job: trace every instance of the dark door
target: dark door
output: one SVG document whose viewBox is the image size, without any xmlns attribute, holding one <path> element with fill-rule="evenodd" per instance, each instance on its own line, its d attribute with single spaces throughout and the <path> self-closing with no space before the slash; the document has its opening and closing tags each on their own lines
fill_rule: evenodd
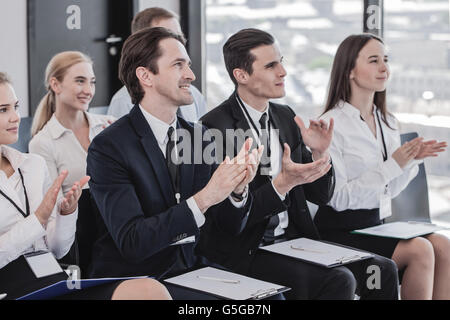
<svg viewBox="0 0 450 320">
<path fill-rule="evenodd" d="M 28 0 L 28 38 L 29 72 L 30 110 L 33 115 L 40 100 L 46 92 L 44 85 L 45 71 L 46 66 L 53 55 L 62 51 L 75 50 L 88 54 L 94 60 L 94 70 L 97 80 L 96 93 L 90 107 L 108 105 L 112 96 L 121 86 L 118 76 L 118 65 L 123 42 L 130 35 L 130 25 L 137 1 L 131 0 Z"/>
</svg>

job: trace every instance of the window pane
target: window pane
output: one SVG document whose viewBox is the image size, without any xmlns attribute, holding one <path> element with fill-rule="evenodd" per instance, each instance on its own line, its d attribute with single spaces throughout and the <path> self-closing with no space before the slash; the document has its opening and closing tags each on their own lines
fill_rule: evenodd
<svg viewBox="0 0 450 320">
<path fill-rule="evenodd" d="M 388 45 L 389 49 L 391 72 L 391 80 L 388 86 L 388 98 L 389 108 L 401 122 L 403 132 L 416 131 L 427 139 L 450 140 L 450 49 L 449 0 L 390 0 L 384 1 L 385 11 L 385 41 Z M 450 222 L 450 152 L 446 151 L 437 158 L 425 159 L 430 191 L 430 207 L 433 220 Z"/>
<path fill-rule="evenodd" d="M 226 40 L 234 33 L 244 28 L 255 27 L 269 32 L 277 38 L 288 74 L 286 78 L 286 97 L 278 101 L 290 105 L 294 110 L 305 118 L 315 117 L 321 113 L 326 93 L 328 79 L 335 51 L 340 42 L 351 33 L 362 33 L 362 24 L 363 0 L 222 0 L 207 0 L 206 14 L 207 18 L 207 31 L 206 35 L 207 49 L 207 96 L 209 108 L 213 108 L 230 96 L 234 89 L 223 62 L 222 47 Z"/>
</svg>

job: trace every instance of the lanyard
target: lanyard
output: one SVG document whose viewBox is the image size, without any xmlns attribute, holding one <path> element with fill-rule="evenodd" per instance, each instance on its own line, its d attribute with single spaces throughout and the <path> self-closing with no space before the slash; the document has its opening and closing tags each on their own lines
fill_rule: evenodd
<svg viewBox="0 0 450 320">
<path fill-rule="evenodd" d="M 251 125 L 256 132 L 258 136 L 259 143 L 261 146 L 260 136 L 262 135 L 257 128 L 246 108 L 240 98 L 238 94 L 236 92 L 236 98 L 240 106 L 246 115 Z M 268 138 L 267 155 L 270 159 L 271 155 L 271 151 L 270 147 L 271 143 L 271 125 L 270 116 L 268 119 L 268 124 L 267 128 L 268 132 Z"/>
<path fill-rule="evenodd" d="M 24 217 L 25 218 L 29 216 L 30 214 L 30 209 L 28 197 L 26 189 L 24 182 L 24 179 L 22 173 L 20 169 L 18 169 L 18 171 L 20 175 L 21 180 L 24 191 L 25 198 L 26 204 L 26 212 L 25 212 L 10 198 L 3 192 L 0 189 L 0 194 L 6 198 Z"/>
<path fill-rule="evenodd" d="M 377 111 L 376 110 L 376 114 L 380 129 L 382 140 L 383 145 L 384 153 L 382 151 L 383 155 L 383 160 L 386 161 L 388 157 L 387 154 L 387 150 L 384 135 L 380 119 Z"/>
</svg>

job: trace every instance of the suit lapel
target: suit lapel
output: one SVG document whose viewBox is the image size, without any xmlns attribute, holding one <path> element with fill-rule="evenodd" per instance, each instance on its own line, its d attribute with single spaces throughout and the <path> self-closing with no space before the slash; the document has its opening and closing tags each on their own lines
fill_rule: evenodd
<svg viewBox="0 0 450 320">
<path fill-rule="evenodd" d="M 185 199 L 191 196 L 193 190 L 194 172 L 194 151 L 195 153 L 194 146 L 194 142 L 193 140 L 195 136 L 193 128 L 182 118 L 178 118 L 177 128 L 186 130 L 189 132 L 191 139 L 190 144 L 191 142 L 191 164 L 187 164 L 181 163 L 178 167 L 179 172 L 180 176 L 180 187 L 181 199 Z M 179 155 L 183 158 L 184 154 Z M 183 148 L 183 153 L 186 151 Z"/>
<path fill-rule="evenodd" d="M 149 159 L 162 194 L 168 207 L 174 204 L 174 193 L 166 163 L 157 141 L 148 123 L 137 105 L 130 111 L 130 119 L 137 133 L 141 138 L 141 142 L 146 154 Z"/>
<path fill-rule="evenodd" d="M 274 129 L 278 129 L 280 143 L 283 147 L 284 143 L 288 143 L 287 138 L 285 131 L 282 127 L 286 127 L 287 123 L 283 126 L 282 121 L 279 116 L 276 110 L 270 102 L 269 107 L 269 117 L 274 127 Z"/>
<path fill-rule="evenodd" d="M 258 138 L 254 136 L 253 131 L 252 131 L 243 111 L 239 104 L 236 96 L 238 92 L 236 92 L 231 95 L 229 99 L 230 107 L 232 115 L 235 120 L 234 129 L 242 129 L 245 133 L 245 134 L 241 131 L 236 131 L 236 136 L 239 140 L 244 142 L 249 137 L 253 138 L 253 142 L 251 150 L 258 147 Z M 235 154 L 236 156 L 243 144 L 237 145 L 239 144 L 234 143 L 235 149 Z"/>
</svg>

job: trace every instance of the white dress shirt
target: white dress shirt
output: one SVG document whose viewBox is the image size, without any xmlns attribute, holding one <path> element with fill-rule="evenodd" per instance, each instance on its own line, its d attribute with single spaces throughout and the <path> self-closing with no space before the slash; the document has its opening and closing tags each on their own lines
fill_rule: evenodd
<svg viewBox="0 0 450 320">
<path fill-rule="evenodd" d="M 148 112 L 140 105 L 139 106 L 140 109 L 148 123 L 153 133 L 165 158 L 166 156 L 166 146 L 168 142 L 168 133 L 169 127 L 173 127 L 176 135 L 176 118 L 170 125 L 157 118 Z M 198 206 L 194 198 L 192 196 L 186 200 L 189 208 L 192 212 L 194 216 L 196 223 L 199 228 L 205 223 L 205 218 Z M 230 196 L 229 198 L 233 205 L 238 208 L 242 208 L 245 204 L 247 200 L 247 194 L 242 201 L 238 202 L 234 201 Z M 176 137 L 174 141 L 177 141 Z"/>
<path fill-rule="evenodd" d="M 335 172 L 336 182 L 334 193 L 329 205 L 337 211 L 380 208 L 380 197 L 385 191 L 386 185 L 388 193 L 392 199 L 399 194 L 418 173 L 418 165 L 421 161 L 412 161 L 402 169 L 392 157 L 393 152 L 401 146 L 397 120 L 392 116 L 387 117 L 392 130 L 382 121 L 381 114 L 375 106 L 373 111 L 376 125 L 376 137 L 361 118 L 360 111 L 349 103 L 341 101 L 335 108 L 320 117 L 328 122 L 332 117 L 335 121 L 333 139 L 329 151 L 332 159 Z M 375 113 L 378 113 L 387 149 L 388 159 L 384 162 L 383 155 L 384 151 L 380 127 Z"/>
<path fill-rule="evenodd" d="M 15 171 L 11 177 L 7 178 L 6 174 L 0 170 L 0 190 L 10 198 L 26 213 L 26 208 L 24 191 L 18 169 L 22 172 L 30 206 L 30 215 L 25 218 L 10 201 L 0 194 L 0 269 L 15 260 L 23 254 L 41 250 L 50 250 L 58 259 L 63 257 L 70 249 L 75 237 L 76 223 L 78 212 L 65 216 L 59 215 L 59 198 L 45 228 L 41 224 L 35 214 L 46 192 L 52 184 L 45 161 L 40 156 L 29 154 L 24 154 L 10 147 L 0 146 L 1 154 L 8 159 Z"/>
<path fill-rule="evenodd" d="M 78 181 L 86 175 L 87 160 L 87 153 L 81 145 L 72 130 L 65 128 L 57 119 L 54 114 L 41 131 L 32 138 L 29 144 L 29 151 L 43 157 L 46 161 L 50 174 L 52 180 L 56 179 L 63 170 L 68 170 L 68 176 L 63 183 L 62 190 L 64 194 L 70 190 L 74 183 Z M 94 137 L 102 131 L 104 126 L 109 126 L 108 121 L 115 121 L 114 117 L 110 116 L 93 114 L 85 112 L 89 125 L 89 140 L 92 141 Z M 83 188 L 89 188 L 88 183 Z"/>
<path fill-rule="evenodd" d="M 283 149 L 280 142 L 279 137 L 278 129 L 277 129 L 270 125 L 270 144 L 271 156 L 270 158 L 271 170 L 270 174 L 272 178 L 272 185 L 275 191 L 283 202 L 285 199 L 285 195 L 280 195 L 273 185 L 273 179 L 275 179 L 281 171 L 281 167 L 283 154 Z M 270 117 L 268 108 L 262 112 L 255 109 L 249 105 L 241 99 L 243 103 L 258 131 L 261 132 L 260 118 L 266 111 L 267 115 L 267 121 L 269 121 Z M 279 220 L 278 226 L 274 230 L 274 236 L 279 236 L 284 234 L 289 222 L 287 210 L 278 214 Z M 258 145 L 261 145 L 258 134 L 255 130 L 248 118 L 245 112 L 243 111 L 245 117 L 252 131 L 254 138 L 257 139 Z"/>
</svg>

